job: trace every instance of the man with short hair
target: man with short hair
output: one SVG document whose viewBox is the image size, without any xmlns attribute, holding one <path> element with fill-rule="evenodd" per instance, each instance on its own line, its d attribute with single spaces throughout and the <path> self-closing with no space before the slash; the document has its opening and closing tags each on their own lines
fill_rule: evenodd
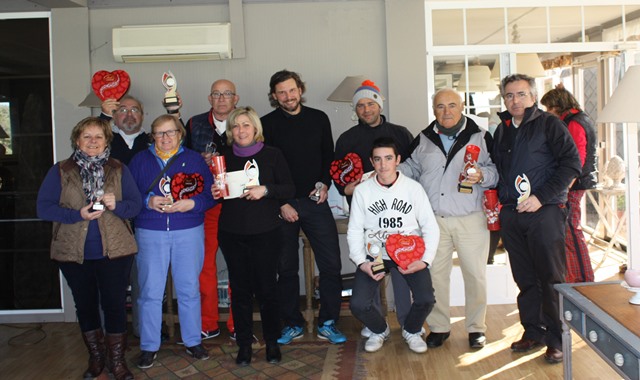
<svg viewBox="0 0 640 380">
<path fill-rule="evenodd" d="M 329 170 L 334 154 L 334 148 L 330 122 L 325 112 L 302 105 L 305 86 L 297 73 L 285 70 L 274 73 L 270 80 L 269 101 L 275 110 L 261 118 L 266 143 L 281 149 L 287 161 L 296 187 L 296 195 L 281 206 L 281 216 L 286 222 L 282 229 L 284 236 L 279 268 L 278 288 L 281 316 L 285 324 L 278 343 L 287 344 L 303 335 L 304 319 L 300 311 L 299 296 L 299 232 L 301 228 L 309 240 L 320 272 L 320 307 L 318 321 L 318 337 L 335 344 L 345 342 L 346 338 L 337 328 L 335 324 L 339 317 L 341 302 L 341 261 L 337 229 L 333 215 L 326 201 L 331 180 Z"/>
<path fill-rule="evenodd" d="M 402 327 L 402 335 L 411 350 L 417 353 L 427 352 L 427 346 L 421 335 L 422 327 L 435 302 L 430 273 L 428 267 L 433 261 L 438 244 L 439 229 L 427 195 L 420 184 L 404 175 L 397 170 L 401 158 L 392 138 L 384 137 L 374 141 L 370 156 L 370 160 L 375 170 L 375 176 L 363 182 L 355 188 L 347 234 L 350 254 L 350 258 L 358 268 L 356 272 L 350 306 L 353 315 L 366 325 L 371 333 L 364 346 L 367 352 L 374 352 L 380 349 L 390 333 L 389 327 L 379 309 L 374 306 L 374 297 L 387 270 L 396 268 L 409 286 L 413 294 L 413 302 Z M 399 244 L 403 250 L 419 248 L 422 239 L 424 251 L 418 259 L 409 263 L 404 268 L 390 258 L 395 254 L 390 235 L 402 234 L 403 243 Z M 374 269 L 381 261 L 384 266 L 378 271 Z"/>
<path fill-rule="evenodd" d="M 151 141 L 150 136 L 142 130 L 142 124 L 144 117 L 143 105 L 138 99 L 130 95 L 124 95 L 119 101 L 112 99 L 107 99 L 101 104 L 102 111 L 101 118 L 106 119 L 111 119 L 113 123 L 112 130 L 114 133 L 114 138 L 110 145 L 111 153 L 111 157 L 115 158 L 127 165 L 135 154 L 147 148 Z"/>
<path fill-rule="evenodd" d="M 354 93 L 352 103 L 357 116 L 359 123 L 341 134 L 336 143 L 335 160 L 343 159 L 349 153 L 356 153 L 362 161 L 364 173 L 373 171 L 373 166 L 369 158 L 375 140 L 381 137 L 391 137 L 395 141 L 402 161 L 408 157 L 409 147 L 414 138 L 406 127 L 390 123 L 382 113 L 384 106 L 384 99 L 378 86 L 372 80 L 364 80 Z M 409 288 L 404 279 L 396 269 L 392 267 L 391 271 L 397 320 L 402 327 L 411 305 L 411 297 Z M 350 205 L 354 189 L 361 182 L 355 181 L 344 186 L 334 181 L 336 188 L 346 198 Z M 360 333 L 364 337 L 368 337 L 372 332 L 365 326 Z M 375 307 L 380 308 L 379 295 L 375 295 Z"/>
<path fill-rule="evenodd" d="M 461 96 L 454 89 L 444 88 L 435 93 L 432 105 L 436 120 L 421 132 L 411 145 L 411 155 L 400 167 L 403 173 L 421 183 L 428 195 L 440 229 L 440 237 L 437 252 L 430 268 L 437 303 L 426 320 L 431 331 L 426 340 L 427 345 L 432 348 L 439 347 L 449 338 L 451 329 L 450 308 L 450 286 L 454 250 L 457 254 L 464 282 L 465 296 L 465 325 L 470 348 L 482 348 L 485 344 L 487 298 L 486 279 L 486 266 L 490 237 L 483 208 L 484 190 L 494 187 L 499 179 L 490 155 L 493 141 L 491 135 L 480 127 L 470 118 L 463 115 L 464 106 Z M 464 174 L 466 150 L 470 146 L 481 148 L 477 160 Z M 465 187 L 461 187 L 460 176 L 464 176 Z"/>
<path fill-rule="evenodd" d="M 192 117 L 186 124 L 185 146 L 200 153 L 207 164 L 211 169 L 211 157 L 220 153 L 227 145 L 226 126 L 228 116 L 235 108 L 239 100 L 234 83 L 223 78 L 212 83 L 208 99 L 211 107 L 209 111 Z M 202 326 L 201 333 L 202 340 L 217 337 L 220 333 L 219 327 L 217 262 L 216 262 L 218 247 L 218 222 L 222 204 L 218 203 L 217 205 L 205 212 L 204 228 L 205 232 L 205 254 L 203 266 L 199 279 L 200 283 L 201 311 Z M 227 321 L 227 326 L 231 339 L 235 340 L 235 334 L 231 308 L 229 308 L 229 317 Z"/>
<path fill-rule="evenodd" d="M 499 173 L 498 193 L 502 207 L 500 214 L 502 240 L 507 251 L 514 279 L 520 290 L 517 299 L 521 323 L 525 330 L 522 338 L 511 345 L 513 351 L 526 352 L 542 344 L 548 346 L 543 358 L 550 363 L 562 363 L 562 332 L 559 311 L 559 297 L 553 285 L 564 282 L 565 268 L 565 254 L 564 250 L 567 194 L 570 183 L 581 173 L 581 163 L 577 149 L 568 130 L 561 120 L 537 108 L 537 93 L 535 79 L 523 74 L 512 74 L 502 79 L 499 89 L 507 110 L 499 114 L 502 121 L 494 135 L 493 158 Z"/>
</svg>

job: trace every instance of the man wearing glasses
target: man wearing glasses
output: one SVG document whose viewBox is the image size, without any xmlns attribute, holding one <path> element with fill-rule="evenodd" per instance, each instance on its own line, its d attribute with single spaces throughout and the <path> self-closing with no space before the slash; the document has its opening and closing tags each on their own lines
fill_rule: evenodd
<svg viewBox="0 0 640 380">
<path fill-rule="evenodd" d="M 186 124 L 186 131 L 185 146 L 201 154 L 207 164 L 211 169 L 211 157 L 222 151 L 227 146 L 226 129 L 227 117 L 235 108 L 239 100 L 234 82 L 224 79 L 213 82 L 208 99 L 211 107 L 209 111 L 192 117 Z M 218 284 L 216 258 L 218 249 L 218 221 L 222 203 L 218 204 L 206 212 L 204 225 L 205 233 L 205 255 L 203 267 L 199 278 L 200 282 L 201 312 L 202 325 L 201 336 L 203 340 L 215 337 L 221 333 L 218 324 L 219 317 L 218 306 Z M 231 339 L 235 338 L 233 320 L 230 314 L 227 324 Z"/>
<path fill-rule="evenodd" d="M 564 250 L 567 194 L 571 183 L 581 172 L 581 163 L 577 149 L 567 128 L 560 119 L 538 109 L 536 84 L 533 78 L 520 74 L 513 74 L 502 79 L 500 89 L 507 111 L 500 113 L 501 122 L 494 135 L 493 158 L 499 173 L 498 193 L 502 206 L 500 214 L 502 239 L 509 256 L 513 277 L 520 290 L 517 300 L 521 322 L 524 332 L 522 338 L 511 345 L 511 349 L 516 352 L 526 352 L 542 344 L 548 346 L 543 358 L 550 363 L 560 363 L 563 357 L 560 320 L 558 306 L 559 298 L 552 285 L 565 281 L 565 254 Z"/>
<path fill-rule="evenodd" d="M 111 157 L 115 158 L 128 165 L 132 157 L 137 153 L 149 147 L 150 139 L 149 135 L 142 130 L 142 123 L 144 118 L 143 107 L 142 103 L 136 98 L 130 95 L 125 95 L 118 102 L 114 99 L 107 99 L 101 104 L 102 111 L 101 118 L 113 120 L 112 130 L 114 134 L 114 138 L 110 145 L 111 149 Z"/>
</svg>

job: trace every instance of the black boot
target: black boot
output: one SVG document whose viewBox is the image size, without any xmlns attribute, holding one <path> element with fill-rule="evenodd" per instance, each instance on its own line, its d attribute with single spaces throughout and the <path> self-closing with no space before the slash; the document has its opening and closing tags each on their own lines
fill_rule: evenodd
<svg viewBox="0 0 640 380">
<path fill-rule="evenodd" d="M 281 352 L 278 344 L 277 343 L 273 343 L 271 344 L 267 343 L 266 348 L 266 359 L 268 363 L 272 364 L 276 364 L 280 362 L 282 358 Z"/>
<path fill-rule="evenodd" d="M 250 364 L 252 356 L 252 348 L 249 344 L 249 346 L 240 346 L 239 349 L 236 359 L 236 363 L 241 366 L 246 366 Z"/>
<path fill-rule="evenodd" d="M 86 379 L 98 377 L 102 372 L 105 366 L 105 353 L 104 336 L 102 328 L 85 332 L 82 333 L 85 344 L 87 347 L 89 354 L 88 369 L 83 373 L 83 378 Z"/>
<path fill-rule="evenodd" d="M 127 339 L 126 333 L 119 334 L 106 334 L 106 342 L 108 350 L 108 355 L 107 366 L 109 370 L 114 376 L 116 380 L 133 380 L 134 377 L 126 365 L 125 355 Z"/>
</svg>

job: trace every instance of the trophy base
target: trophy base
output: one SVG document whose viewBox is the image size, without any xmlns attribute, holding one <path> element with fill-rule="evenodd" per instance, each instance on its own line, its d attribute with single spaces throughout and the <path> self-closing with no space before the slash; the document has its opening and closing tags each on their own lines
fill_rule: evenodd
<svg viewBox="0 0 640 380">
<path fill-rule="evenodd" d="M 373 266 L 372 267 L 372 273 L 375 275 L 379 273 L 386 273 L 386 269 L 384 265 L 385 264 L 378 264 Z"/>
<path fill-rule="evenodd" d="M 458 192 L 460 193 L 464 193 L 469 194 L 473 193 L 473 185 L 464 183 L 460 183 L 459 185 L 458 183 Z"/>
<path fill-rule="evenodd" d="M 179 102 L 177 96 L 170 96 L 164 98 L 164 106 L 175 106 L 179 105 Z"/>
<path fill-rule="evenodd" d="M 310 198 L 309 199 L 315 202 L 319 201 L 320 197 L 321 196 L 312 195 L 308 197 Z"/>
<path fill-rule="evenodd" d="M 94 203 L 91 209 L 93 211 L 103 211 L 105 207 L 103 204 L 99 203 Z"/>
</svg>

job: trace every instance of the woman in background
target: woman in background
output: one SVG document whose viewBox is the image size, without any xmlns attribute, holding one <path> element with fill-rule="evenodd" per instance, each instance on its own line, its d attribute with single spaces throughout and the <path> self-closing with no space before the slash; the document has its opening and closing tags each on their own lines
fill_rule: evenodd
<svg viewBox="0 0 640 380">
<path fill-rule="evenodd" d="M 549 91 L 541 99 L 541 103 L 546 107 L 548 112 L 553 114 L 565 122 L 578 150 L 582 165 L 582 172 L 569 189 L 568 198 L 569 214 L 567 222 L 565 243 L 566 259 L 566 271 L 565 281 L 569 283 L 586 282 L 594 282 L 594 274 L 588 249 L 581 226 L 581 201 L 586 190 L 594 188 L 597 182 L 597 174 L 596 134 L 593 121 L 581 108 L 575 97 L 560 84 L 556 88 Z"/>
<path fill-rule="evenodd" d="M 80 328 L 90 356 L 88 368 L 83 375 L 84 379 L 98 377 L 103 371 L 105 364 L 117 380 L 134 379 L 124 359 L 127 338 L 126 329 L 127 324 L 125 300 L 133 254 L 138 251 L 128 219 L 137 215 L 141 208 L 141 199 L 129 170 L 120 162 L 110 157 L 109 145 L 113 137 L 110 124 L 98 118 L 90 117 L 82 120 L 72 129 L 71 144 L 74 151 L 70 158 L 55 164 L 48 172 L 39 190 L 37 201 L 38 218 L 54 222 L 50 257 L 57 262 L 72 291 Z M 99 308 L 104 312 L 104 325 L 106 332 L 106 348 Z"/>
</svg>

